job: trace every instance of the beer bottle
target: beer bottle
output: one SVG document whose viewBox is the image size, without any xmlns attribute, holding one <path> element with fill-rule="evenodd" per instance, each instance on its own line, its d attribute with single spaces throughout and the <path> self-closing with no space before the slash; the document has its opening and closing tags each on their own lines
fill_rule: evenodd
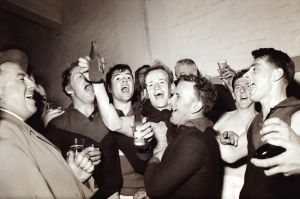
<svg viewBox="0 0 300 199">
<path fill-rule="evenodd" d="M 100 55 L 97 51 L 97 45 L 95 41 L 93 41 L 92 40 L 91 45 L 90 55 L 89 55 L 91 60 L 89 62 L 89 75 L 90 81 L 95 83 L 100 82 L 103 80 L 104 72 L 105 60 Z"/>
</svg>

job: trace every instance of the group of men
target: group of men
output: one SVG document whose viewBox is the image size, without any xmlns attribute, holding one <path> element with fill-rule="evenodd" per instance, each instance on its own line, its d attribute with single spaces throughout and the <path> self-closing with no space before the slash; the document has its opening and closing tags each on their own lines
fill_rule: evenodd
<svg viewBox="0 0 300 199">
<path fill-rule="evenodd" d="M 123 64 L 112 66 L 106 76 L 106 86 L 102 81 L 94 82 L 89 79 L 89 59 L 80 59 L 64 71 L 62 85 L 64 92 L 71 98 L 72 103 L 63 114 L 53 119 L 49 124 L 43 136 L 24 122 L 36 111 L 33 95 L 35 86 L 21 66 L 14 60 L 6 60 L 0 63 L 0 106 L 1 110 L 0 133 L 0 158 L 3 165 L 0 174 L 0 198 L 14 198 L 19 197 L 34 198 L 92 198 L 92 193 L 85 185 L 92 186 L 94 198 L 218 198 L 299 198 L 300 193 L 298 189 L 300 166 L 299 161 L 300 141 L 299 137 L 300 127 L 297 122 L 300 118 L 300 102 L 294 98 L 287 96 L 285 90 L 295 73 L 294 64 L 286 53 L 270 48 L 262 48 L 252 52 L 254 60 L 248 69 L 237 73 L 232 80 L 233 97 L 236 109 L 228 108 L 226 113 L 220 117 L 216 104 L 222 102 L 222 92 L 208 80 L 202 76 L 194 62 L 189 59 L 179 60 L 175 66 L 176 84 L 174 84 L 172 71 L 166 66 L 159 62 L 145 70 L 143 84 L 147 98 L 137 106 L 133 106 L 134 80 L 130 66 Z M 141 154 L 134 147 L 132 126 L 139 116 L 146 120 L 140 130 L 149 144 L 149 148 Z M 262 160 L 255 158 L 255 151 L 266 143 L 284 148 L 285 152 L 275 157 Z M 69 150 L 75 138 L 84 138 L 87 149 L 82 153 L 74 153 Z M 261 106 L 260 114 L 255 109 L 254 102 L 259 102 Z M 225 162 L 223 176 L 220 159 Z M 215 119 L 217 114 L 218 120 L 215 124 L 207 118 Z"/>
</svg>

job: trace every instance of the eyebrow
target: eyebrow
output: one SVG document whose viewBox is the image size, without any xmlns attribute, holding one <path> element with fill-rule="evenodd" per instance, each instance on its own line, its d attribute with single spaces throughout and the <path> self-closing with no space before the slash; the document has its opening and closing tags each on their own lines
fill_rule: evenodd
<svg viewBox="0 0 300 199">
<path fill-rule="evenodd" d="M 113 76 L 113 78 L 117 76 L 122 74 L 124 72 L 116 72 Z M 126 72 L 125 75 L 130 75 L 132 78 L 132 74 L 130 72 Z"/>
</svg>

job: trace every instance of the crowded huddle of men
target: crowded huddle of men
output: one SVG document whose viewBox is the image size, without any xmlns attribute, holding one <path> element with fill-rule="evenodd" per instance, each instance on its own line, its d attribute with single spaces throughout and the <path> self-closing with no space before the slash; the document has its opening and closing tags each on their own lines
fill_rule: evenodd
<svg viewBox="0 0 300 199">
<path fill-rule="evenodd" d="M 135 79 L 130 66 L 125 64 L 117 64 L 111 67 L 104 78 L 103 71 L 99 71 L 97 80 L 93 79 L 97 74 L 90 75 L 91 71 L 90 57 L 80 58 L 65 69 L 62 75 L 62 88 L 66 95 L 70 97 L 72 103 L 64 110 L 46 107 L 46 97 L 36 97 L 44 95 L 43 89 L 36 85 L 34 78 L 28 70 L 27 56 L 20 50 L 2 51 L 0 55 L 0 160 L 1 164 L 0 177 L 0 198 L 107 198 L 136 199 L 159 198 L 163 199 L 220 198 L 224 199 L 249 198 L 300 198 L 300 190 L 298 186 L 300 182 L 300 101 L 286 92 L 288 85 L 295 77 L 295 66 L 290 57 L 284 52 L 270 48 L 262 48 L 252 51 L 253 61 L 249 68 L 236 72 L 228 67 L 219 72 L 224 84 L 214 84 L 202 75 L 194 61 L 190 59 L 180 59 L 175 66 L 175 81 L 172 71 L 160 61 L 156 61 L 152 66 L 144 65 L 136 71 Z M 74 147 L 80 141 L 84 142 L 84 147 L 80 150 Z M 35 123 L 43 120 L 43 127 L 35 127 Z M 34 115 L 40 109 L 40 114 Z"/>
</svg>

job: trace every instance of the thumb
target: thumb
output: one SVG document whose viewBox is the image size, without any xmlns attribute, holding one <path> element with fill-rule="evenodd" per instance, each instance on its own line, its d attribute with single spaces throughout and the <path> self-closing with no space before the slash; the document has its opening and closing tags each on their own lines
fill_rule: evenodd
<svg viewBox="0 0 300 199">
<path fill-rule="evenodd" d="M 70 164 L 74 164 L 75 160 L 75 155 L 73 151 L 71 149 L 69 152 L 68 150 L 67 157 L 67 163 Z"/>
</svg>

